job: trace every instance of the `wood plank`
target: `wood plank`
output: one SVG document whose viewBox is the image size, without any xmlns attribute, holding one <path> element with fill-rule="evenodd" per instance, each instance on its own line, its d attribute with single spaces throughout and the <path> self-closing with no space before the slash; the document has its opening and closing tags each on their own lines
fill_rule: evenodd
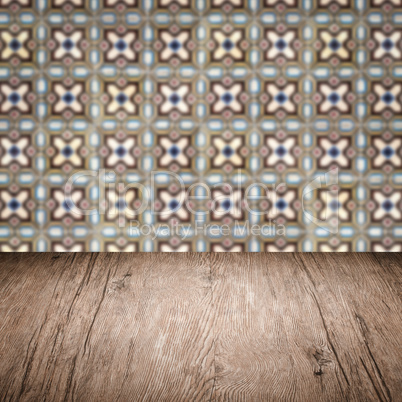
<svg viewBox="0 0 402 402">
<path fill-rule="evenodd" d="M 0 362 L 0 395 L 6 400 L 86 400 L 90 399 L 101 400 L 205 400 L 210 395 L 213 381 L 212 325 L 210 268 L 207 255 L 190 254 L 178 264 L 173 255 L 147 254 L 85 254 L 64 254 L 54 260 L 49 257 L 40 263 L 41 258 L 34 254 L 28 257 L 24 281 L 9 267 L 9 284 L 2 285 L 8 290 L 2 297 L 1 309 L 2 324 Z"/>
<path fill-rule="evenodd" d="M 217 314 L 218 333 L 216 342 L 215 365 L 216 369 L 215 390 L 217 400 L 380 400 L 384 401 L 399 400 L 402 394 L 401 381 L 401 334 L 400 302 L 395 291 L 400 288 L 401 256 L 388 257 L 384 260 L 393 265 L 386 273 L 378 260 L 382 258 L 367 254 L 300 254 L 251 254 L 246 255 L 224 254 L 212 256 L 213 298 Z"/>
<path fill-rule="evenodd" d="M 148 401 L 261 400 L 399 400 L 402 394 L 401 339 L 401 299 L 402 255 L 358 253 L 273 254 L 215 254 L 103 253 L 51 254 L 3 254 L 0 259 L 0 400 L 144 400 Z"/>
</svg>

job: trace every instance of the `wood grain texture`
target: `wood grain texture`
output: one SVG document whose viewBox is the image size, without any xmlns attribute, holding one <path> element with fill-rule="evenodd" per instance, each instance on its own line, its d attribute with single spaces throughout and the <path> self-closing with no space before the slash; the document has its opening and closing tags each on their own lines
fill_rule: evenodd
<svg viewBox="0 0 402 402">
<path fill-rule="evenodd" d="M 401 299 L 402 254 L 341 253 L 201 254 L 118 253 L 24 254 L 0 254 L 0 400 L 192 401 L 283 400 L 313 401 L 366 400 L 395 401 L 402 400 Z"/>
</svg>

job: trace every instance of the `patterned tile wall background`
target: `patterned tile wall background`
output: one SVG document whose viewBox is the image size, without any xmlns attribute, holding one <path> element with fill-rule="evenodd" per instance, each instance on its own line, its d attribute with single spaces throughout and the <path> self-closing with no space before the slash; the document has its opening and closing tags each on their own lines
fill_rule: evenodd
<svg viewBox="0 0 402 402">
<path fill-rule="evenodd" d="M 8 251 L 358 251 L 402 251 L 402 0 L 0 0 L 0 251 Z M 76 214 L 76 206 L 91 213 Z M 71 199 L 65 197 L 66 182 Z"/>
</svg>

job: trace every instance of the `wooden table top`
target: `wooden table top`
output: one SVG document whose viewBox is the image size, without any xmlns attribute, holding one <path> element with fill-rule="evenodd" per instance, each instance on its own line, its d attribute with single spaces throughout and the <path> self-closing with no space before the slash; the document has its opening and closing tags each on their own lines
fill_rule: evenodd
<svg viewBox="0 0 402 402">
<path fill-rule="evenodd" d="M 219 254 L 207 253 L 172 254 L 146 253 L 22 253 L 0 254 L 0 400 L 192 401 L 229 400 L 298 400 L 302 401 L 337 400 L 401 400 L 402 391 L 401 318 L 401 293 L 402 254 L 342 253 L 270 253 Z"/>
</svg>

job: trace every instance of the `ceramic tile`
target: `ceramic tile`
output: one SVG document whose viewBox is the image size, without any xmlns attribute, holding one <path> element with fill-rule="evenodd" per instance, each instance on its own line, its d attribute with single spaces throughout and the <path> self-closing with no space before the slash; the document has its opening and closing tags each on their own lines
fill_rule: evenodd
<svg viewBox="0 0 402 402">
<path fill-rule="evenodd" d="M 196 0 L 43 0 L 0 0 L 0 251 L 368 251 L 402 251 L 402 0 L 372 0 L 365 2 L 346 0 Z"/>
</svg>

